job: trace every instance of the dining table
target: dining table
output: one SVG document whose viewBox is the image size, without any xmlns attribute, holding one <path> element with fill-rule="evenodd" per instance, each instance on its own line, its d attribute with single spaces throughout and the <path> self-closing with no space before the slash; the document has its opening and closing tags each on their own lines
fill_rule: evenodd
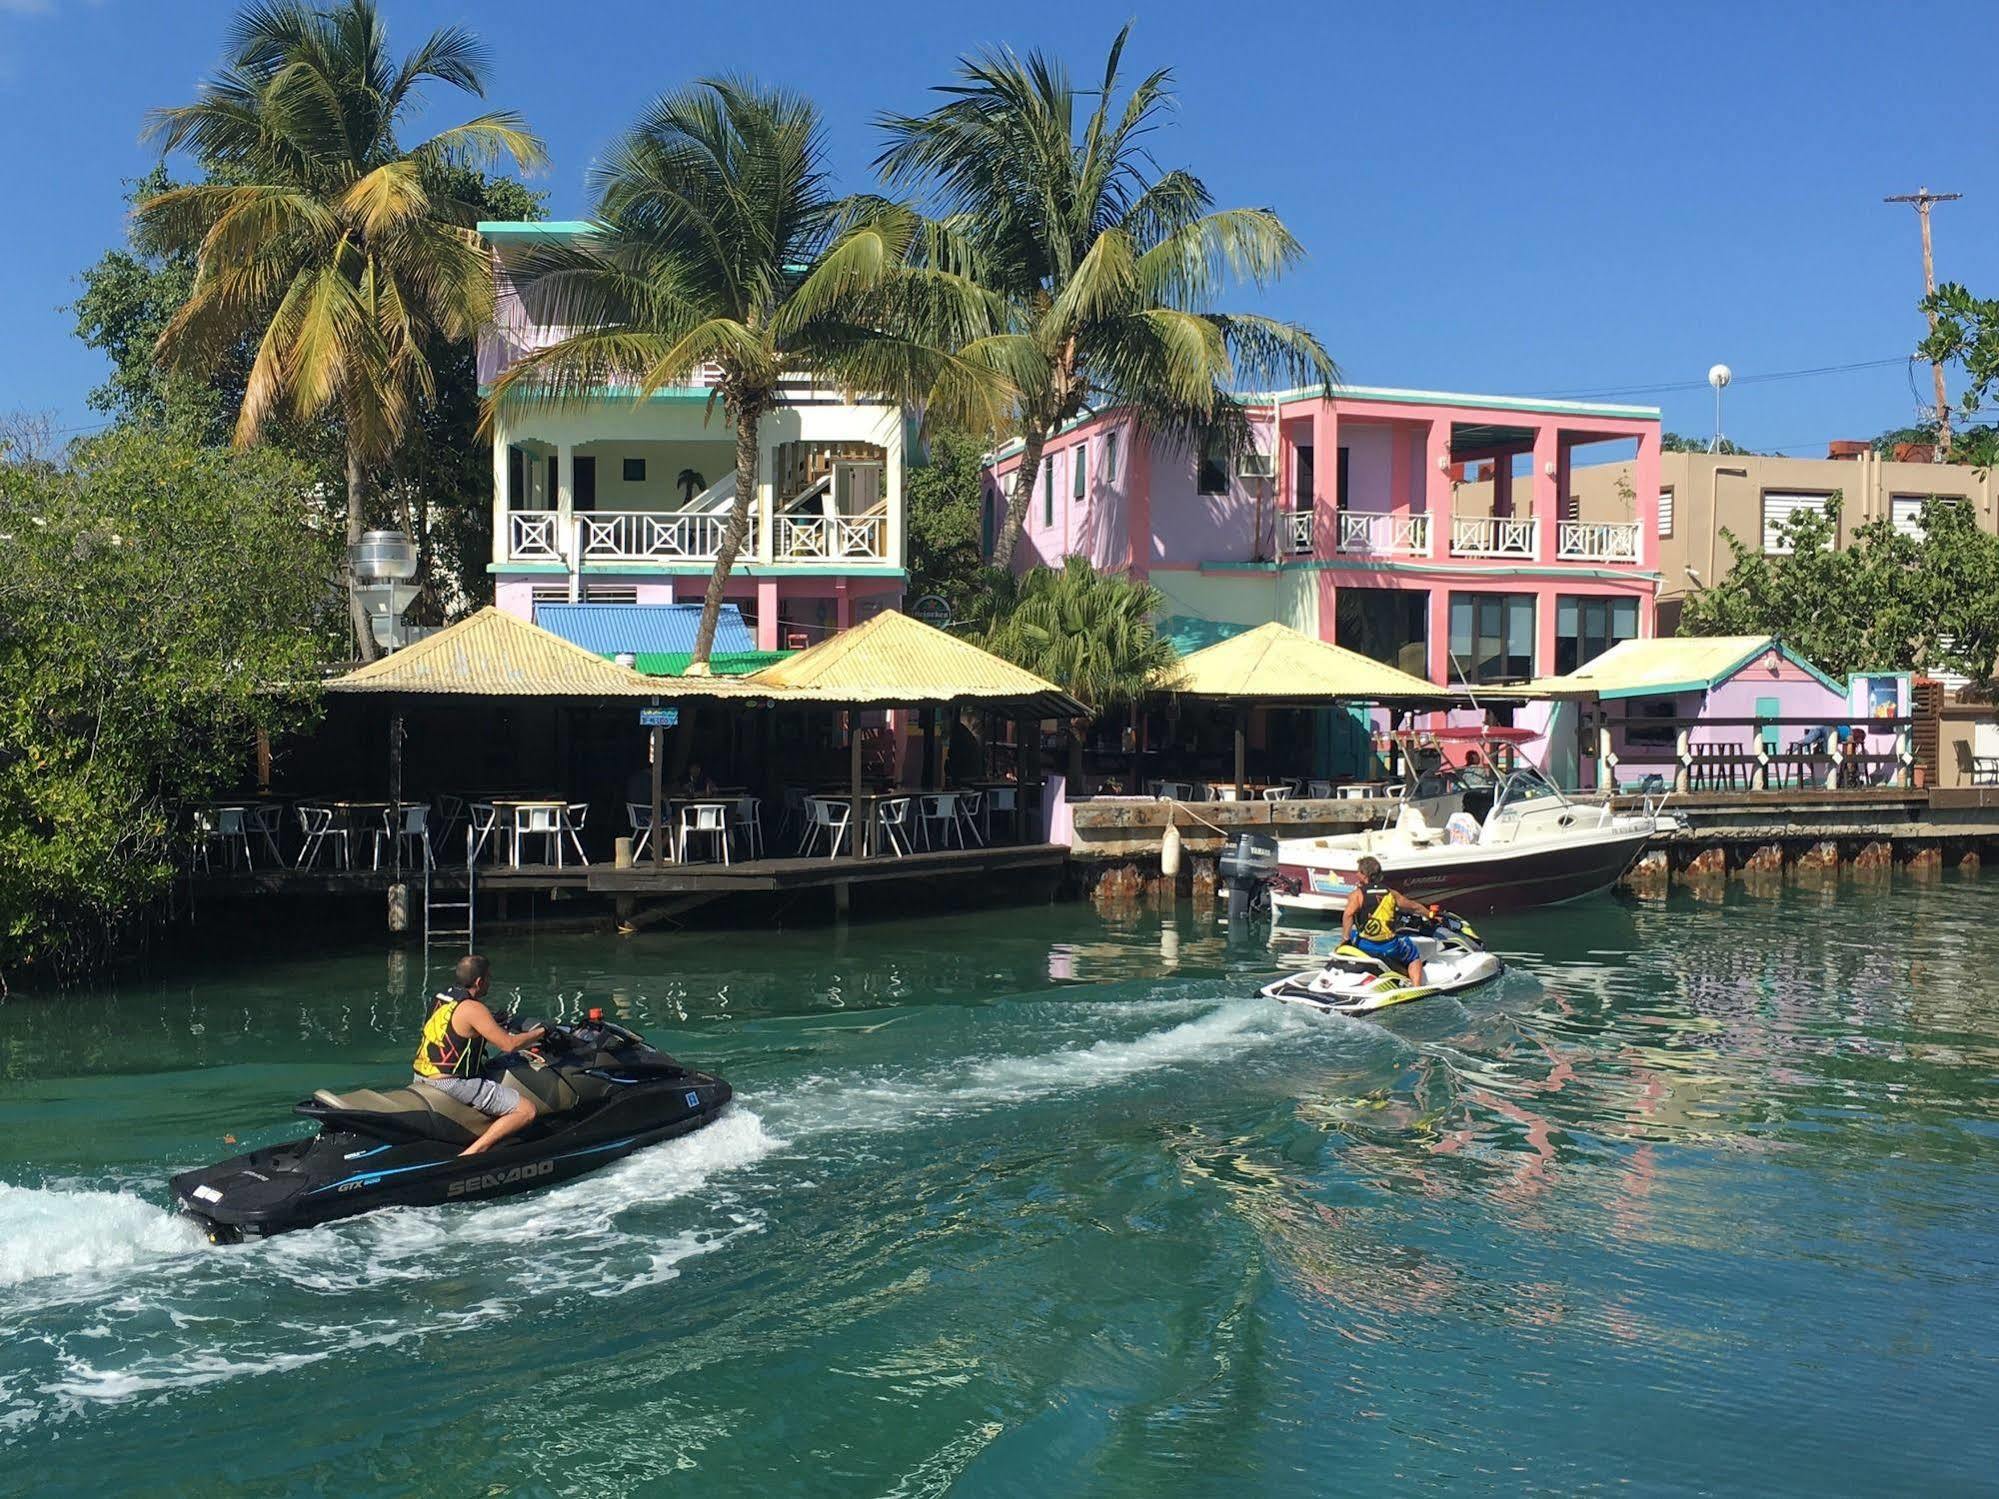
<svg viewBox="0 0 1999 1499">
<path fill-rule="evenodd" d="M 481 803 L 495 809 L 494 831 L 505 831 L 508 844 L 508 862 L 514 870 L 521 868 L 520 845 L 525 837 L 540 837 L 553 843 L 556 868 L 565 866 L 565 839 L 574 847 L 579 864 L 586 865 L 590 862 L 583 851 L 577 829 L 571 817 L 569 800 L 533 795 L 531 797 L 484 797 Z M 542 818 L 546 818 L 546 825 L 534 826 Z"/>
</svg>

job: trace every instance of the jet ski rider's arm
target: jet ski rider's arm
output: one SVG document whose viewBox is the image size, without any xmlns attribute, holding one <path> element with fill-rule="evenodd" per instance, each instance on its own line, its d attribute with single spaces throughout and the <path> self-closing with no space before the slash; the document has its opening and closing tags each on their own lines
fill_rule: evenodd
<svg viewBox="0 0 1999 1499">
<path fill-rule="evenodd" d="M 499 1052 L 510 1052 L 539 1040 L 545 1033 L 545 1027 L 538 1026 L 528 1032 L 514 1033 L 507 1031 L 497 1023 L 488 1007 L 475 999 L 461 1002 L 452 1018 L 454 1027 L 461 1024 L 472 1034 L 477 1035 Z"/>
<path fill-rule="evenodd" d="M 1359 918 L 1365 892 L 1357 887 L 1351 892 L 1342 916 L 1341 943 L 1350 943 L 1353 939 Z"/>
</svg>

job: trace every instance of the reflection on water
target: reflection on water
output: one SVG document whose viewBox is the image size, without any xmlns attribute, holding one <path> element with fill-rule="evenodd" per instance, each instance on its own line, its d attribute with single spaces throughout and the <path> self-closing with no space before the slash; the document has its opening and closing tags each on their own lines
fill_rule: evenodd
<svg viewBox="0 0 1999 1499">
<path fill-rule="evenodd" d="M 294 1133 L 283 1104 L 321 1085 L 385 1080 L 404 1068 L 428 979 L 409 952 L 184 975 L 56 1005 L 9 1005 L 0 1057 L 0 1442 L 17 1486 L 99 1492 L 154 1484 L 163 1426 L 184 1466 L 248 1488 L 621 1491 L 689 1475 L 729 1491 L 1070 1492 L 1425 1490 L 1633 1488 L 1738 1492 L 1973 1490 L 1999 1469 L 1986 1396 L 1999 1333 L 1988 1277 L 1999 1258 L 1999 1002 L 1990 983 L 1999 883 L 1940 881 L 1598 902 L 1487 924 L 1510 972 L 1496 985 L 1362 1019 L 1304 1014 L 1253 997 L 1272 968 L 1324 961 L 1332 932 L 1240 939 L 1186 912 L 1106 924 L 1083 907 L 798 933 L 534 941 L 495 951 L 502 994 L 528 1014 L 571 1016 L 594 1004 L 736 1082 L 740 1101 L 718 1126 L 552 1192 L 485 1206 L 394 1212 L 219 1254 L 164 1210 L 167 1171 Z M 532 1447 L 462 1439 L 530 1391 L 547 1418 Z M 57 1461 L 89 1439 L 89 1472 Z"/>
</svg>

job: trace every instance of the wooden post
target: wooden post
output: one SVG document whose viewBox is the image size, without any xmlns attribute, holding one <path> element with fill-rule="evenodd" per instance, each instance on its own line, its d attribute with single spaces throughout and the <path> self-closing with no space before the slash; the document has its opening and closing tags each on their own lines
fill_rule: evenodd
<svg viewBox="0 0 1999 1499">
<path fill-rule="evenodd" d="M 397 699 L 392 708 L 389 730 L 390 748 L 390 764 L 389 769 L 391 806 L 389 830 L 394 846 L 394 869 L 399 876 L 402 866 L 402 760 L 405 725 L 401 702 Z"/>
<path fill-rule="evenodd" d="M 1248 708 L 1239 704 L 1236 709 L 1234 723 L 1234 760 L 1236 799 L 1239 805 L 1244 799 L 1244 794 Z"/>
<path fill-rule="evenodd" d="M 272 751 L 268 730 L 260 725 L 255 733 L 255 763 L 259 793 L 268 794 L 271 786 L 272 768 Z"/>
<path fill-rule="evenodd" d="M 862 752 L 858 707 L 849 708 L 850 773 L 850 812 L 848 828 L 850 841 L 850 857 L 858 862 L 863 856 L 864 836 L 866 829 L 863 801 Z M 841 910 L 845 907 L 844 885 L 836 888 Z"/>
<path fill-rule="evenodd" d="M 651 861 L 656 871 L 663 865 L 662 843 L 667 834 L 662 825 L 664 735 L 662 726 L 655 725 L 650 728 L 651 812 L 650 838 L 651 842 Z"/>
</svg>

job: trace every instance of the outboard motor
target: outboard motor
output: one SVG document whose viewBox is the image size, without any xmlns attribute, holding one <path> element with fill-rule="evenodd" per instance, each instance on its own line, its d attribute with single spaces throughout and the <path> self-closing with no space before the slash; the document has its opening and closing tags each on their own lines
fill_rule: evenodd
<svg viewBox="0 0 1999 1499">
<path fill-rule="evenodd" d="M 1219 860 L 1219 873 L 1228 888 L 1228 919 L 1232 933 L 1240 929 L 1247 921 L 1258 898 L 1266 889 L 1275 875 L 1277 866 L 1277 840 L 1268 836 L 1242 832 L 1222 853 Z"/>
</svg>

